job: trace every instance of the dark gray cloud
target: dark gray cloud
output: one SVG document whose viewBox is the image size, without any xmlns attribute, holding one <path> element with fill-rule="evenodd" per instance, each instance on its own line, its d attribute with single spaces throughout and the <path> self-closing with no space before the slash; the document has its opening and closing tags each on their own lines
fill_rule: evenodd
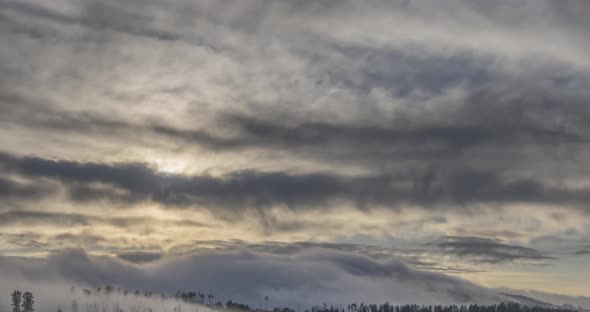
<svg viewBox="0 0 590 312">
<path fill-rule="evenodd" d="M 48 196 L 56 192 L 56 188 L 52 185 L 48 183 L 23 183 L 0 177 L 0 198 L 10 199 L 14 199 L 33 200 Z"/>
<path fill-rule="evenodd" d="M 590 255 L 590 246 L 586 246 L 586 247 L 582 249 L 575 252 L 576 255 Z"/>
<path fill-rule="evenodd" d="M 271 119 L 262 119 L 242 115 L 224 116 L 221 123 L 227 127 L 237 129 L 238 135 L 232 138 L 216 137 L 203 131 L 182 131 L 161 127 L 154 128 L 157 132 L 191 140 L 217 150 L 230 149 L 257 148 L 293 151 L 305 155 L 339 161 L 377 161 L 388 163 L 399 161 L 408 162 L 412 160 L 423 161 L 422 165 L 431 165 L 435 160 L 464 158 L 470 164 L 475 163 L 474 156 L 464 155 L 471 150 L 486 149 L 493 154 L 505 149 L 520 151 L 529 148 L 541 148 L 557 144 L 575 146 L 584 146 L 588 140 L 585 134 L 577 131 L 584 126 L 583 116 L 589 115 L 584 105 L 578 105 L 567 108 L 546 109 L 542 100 L 520 105 L 515 105 L 524 98 L 511 99 L 512 104 L 506 103 L 499 105 L 491 101 L 497 101 L 499 97 L 473 94 L 473 103 L 467 103 L 455 113 L 442 121 L 428 120 L 423 121 L 407 119 L 393 120 L 389 126 L 340 124 L 325 122 L 311 122 L 301 121 L 279 114 Z M 567 117 L 561 123 L 553 124 L 546 121 L 562 114 L 575 114 L 576 121 L 573 116 Z M 556 104 L 558 100 L 548 100 Z M 482 110 L 486 110 L 485 114 L 480 114 Z M 544 157 L 536 156 L 538 160 Z"/>
<path fill-rule="evenodd" d="M 5 171 L 36 179 L 42 178 L 58 181 L 70 188 L 72 199 L 82 202 L 96 199 L 127 203 L 150 200 L 168 205 L 187 206 L 198 204 L 210 204 L 213 211 L 221 209 L 233 211 L 250 208 L 263 208 L 282 203 L 293 209 L 327 206 L 331 201 L 343 199 L 351 202 L 359 208 L 366 209 L 376 206 L 385 206 L 396 208 L 405 203 L 418 204 L 428 207 L 447 207 L 451 209 L 467 208 L 467 204 L 488 203 L 511 203 L 516 202 L 567 205 L 585 210 L 585 204 L 590 196 L 589 190 L 546 185 L 541 181 L 529 179 L 510 179 L 495 172 L 459 169 L 450 172 L 431 170 L 424 172 L 404 172 L 371 176 L 346 176 L 328 173 L 293 174 L 285 172 L 267 172 L 247 170 L 230 173 L 220 177 L 205 175 L 190 176 L 160 173 L 145 164 L 137 163 L 121 163 L 115 164 L 46 159 L 37 157 L 17 157 L 6 154 L 0 154 L 0 166 Z M 97 183 L 108 187 L 96 186 Z"/>
<path fill-rule="evenodd" d="M 134 251 L 128 251 L 126 252 L 120 252 L 116 254 L 117 257 L 124 260 L 134 263 L 146 263 L 155 261 L 161 259 L 163 255 L 161 252 L 156 252 Z"/>
<path fill-rule="evenodd" d="M 507 244 L 497 240 L 477 237 L 461 237 L 451 236 L 440 239 L 440 241 L 429 244 L 440 248 L 444 253 L 461 258 L 466 259 L 480 263 L 495 264 L 505 262 L 531 261 L 538 262 L 543 262 L 547 260 L 556 260 L 557 258 L 545 252 L 532 248 Z"/>
</svg>

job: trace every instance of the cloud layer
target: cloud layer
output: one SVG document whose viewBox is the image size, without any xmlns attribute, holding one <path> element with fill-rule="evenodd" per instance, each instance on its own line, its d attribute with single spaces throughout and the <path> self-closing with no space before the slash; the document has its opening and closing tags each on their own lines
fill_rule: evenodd
<svg viewBox="0 0 590 312">
<path fill-rule="evenodd" d="M 576 279 L 584 272 L 590 229 L 589 132 L 590 45 L 587 38 L 589 3 L 579 0 L 556 3 L 548 0 L 486 1 L 449 0 L 445 4 L 417 1 L 337 1 L 297 2 L 217 0 L 112 0 L 0 1 L 0 39 L 11 44 L 0 45 L 0 252 L 6 256 L 39 256 L 54 264 L 63 260 L 52 250 L 82 247 L 91 255 L 71 254 L 83 266 L 114 267 L 138 282 L 167 284 L 165 277 L 151 278 L 130 262 L 152 265 L 181 278 L 164 265 L 172 250 L 191 250 L 207 241 L 236 262 L 252 259 L 254 273 L 275 260 L 293 264 L 296 270 L 330 274 L 324 288 L 342 284 L 357 292 L 356 276 L 369 276 L 368 267 L 391 279 L 377 284 L 398 291 L 404 273 L 421 282 L 428 275 L 385 260 L 397 257 L 421 269 L 446 272 L 491 286 L 522 285 L 544 291 L 562 290 L 570 294 L 588 294 L 586 282 Z M 449 301 L 473 292 L 447 290 L 473 287 L 445 278 L 435 298 Z M 206 253 L 178 259 L 180 267 L 198 263 L 200 275 L 213 274 Z M 280 297 L 291 284 L 313 298 L 317 289 L 308 289 L 293 273 L 274 292 Z M 89 283 L 93 277 L 74 271 L 69 276 Z M 253 276 L 235 272 L 240 288 Z M 355 259 L 341 260 L 342 252 L 352 252 Z M 119 260 L 98 259 L 98 255 L 116 255 Z M 283 250 L 265 259 L 260 252 Z M 218 289 L 233 288 L 225 279 Z M 485 274 L 495 270 L 503 279 Z M 277 264 L 277 271 L 289 269 Z"/>
<path fill-rule="evenodd" d="M 295 305 L 300 304 L 309 305 L 324 302 L 335 303 L 353 301 L 378 302 L 389 300 L 402 303 L 417 302 L 431 303 L 492 302 L 497 299 L 493 293 L 468 282 L 436 273 L 415 270 L 398 261 L 378 261 L 361 255 L 318 249 L 311 249 L 306 251 L 283 255 L 242 250 L 226 251 L 212 251 L 175 257 L 141 266 L 131 264 L 107 257 L 92 257 L 79 250 L 56 252 L 44 260 L 2 258 L 2 275 L 6 278 L 23 277 L 30 281 L 60 280 L 92 286 L 109 284 L 136 289 L 157 289 L 168 292 L 174 292 L 179 289 L 194 289 L 215 293 L 217 300 L 230 299 L 255 305 L 262 296 L 269 295 L 275 305 Z"/>
</svg>

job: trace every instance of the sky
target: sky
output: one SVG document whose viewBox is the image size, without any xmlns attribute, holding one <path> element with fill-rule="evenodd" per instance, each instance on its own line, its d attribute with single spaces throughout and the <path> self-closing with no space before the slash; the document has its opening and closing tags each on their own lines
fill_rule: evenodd
<svg viewBox="0 0 590 312">
<path fill-rule="evenodd" d="M 266 294 L 277 304 L 313 303 L 348 300 L 368 300 L 399 303 L 493 302 L 499 289 L 545 295 L 590 296 L 590 125 L 590 19 L 590 2 L 583 0 L 444 0 L 365 0 L 280 1 L 264 0 L 0 0 L 0 275 L 0 290 L 17 281 L 24 283 L 56 281 L 94 285 L 108 283 L 166 291 L 197 288 L 256 304 Z"/>
</svg>

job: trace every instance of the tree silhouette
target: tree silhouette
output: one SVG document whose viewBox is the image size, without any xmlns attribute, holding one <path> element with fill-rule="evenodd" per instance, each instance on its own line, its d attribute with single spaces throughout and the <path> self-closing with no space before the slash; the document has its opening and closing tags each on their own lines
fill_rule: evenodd
<svg viewBox="0 0 590 312">
<path fill-rule="evenodd" d="M 33 295 L 29 292 L 25 292 L 22 297 L 23 300 L 22 305 L 22 312 L 33 312 L 34 310 L 34 303 L 35 303 Z"/>
<path fill-rule="evenodd" d="M 396 306 L 386 303 L 381 305 L 373 304 L 350 304 L 350 311 L 359 312 L 574 312 L 576 310 L 549 306 L 534 306 L 520 305 L 517 303 L 503 303 L 488 305 L 487 306 L 474 304 L 468 306 L 464 305 L 459 306 L 455 305 L 444 306 L 440 305 L 431 306 L 419 305 L 410 305 Z M 310 312 L 340 312 L 344 310 L 337 306 L 330 306 L 324 304 L 321 306 L 313 306 Z"/>
<path fill-rule="evenodd" d="M 17 290 L 15 290 L 12 294 L 12 300 L 13 312 L 20 312 L 21 300 L 21 292 Z"/>
<path fill-rule="evenodd" d="M 475 304 L 467 305 L 393 305 L 387 302 L 383 304 L 370 304 L 361 302 L 344 305 L 329 305 L 325 303 L 319 306 L 313 306 L 304 312 L 583 312 L 572 307 L 566 306 L 559 307 L 548 304 L 540 306 L 531 306 L 508 302 L 489 305 L 479 305 Z M 214 295 L 191 291 L 178 291 L 175 296 L 169 296 L 178 300 L 173 308 L 174 312 L 182 312 L 183 302 L 188 304 L 197 303 L 205 304 L 214 307 L 213 311 L 224 312 L 261 312 L 261 299 L 264 298 L 264 312 L 296 312 L 292 309 L 287 307 L 274 307 L 269 309 L 268 304 L 270 300 L 270 296 L 258 297 L 259 303 L 257 309 L 253 309 L 247 305 L 228 300 L 224 308 L 220 302 L 214 304 Z M 115 289 L 111 286 L 106 286 L 101 289 L 102 293 L 81 288 L 86 296 L 82 299 L 80 310 L 76 299 L 72 300 L 72 312 L 109 312 L 109 303 L 102 302 L 102 310 L 99 309 L 101 300 L 109 300 L 106 295 L 113 293 Z M 34 312 L 35 299 L 29 291 L 23 294 L 16 289 L 12 294 L 12 312 Z M 158 311 L 149 306 L 149 301 L 143 301 L 139 305 L 135 304 L 127 310 L 120 309 L 118 302 L 113 304 L 112 312 L 149 312 Z M 143 293 L 147 298 L 152 297 L 152 292 L 143 290 L 130 291 L 129 294 L 138 296 Z M 166 295 L 162 293 L 162 299 L 166 299 Z M 61 308 L 57 312 L 64 312 Z M 129 293 L 125 289 L 124 294 Z M 197 305 L 197 312 L 200 310 Z M 95 303 L 90 303 L 93 299 Z M 41 310 L 46 308 L 41 306 Z"/>
</svg>

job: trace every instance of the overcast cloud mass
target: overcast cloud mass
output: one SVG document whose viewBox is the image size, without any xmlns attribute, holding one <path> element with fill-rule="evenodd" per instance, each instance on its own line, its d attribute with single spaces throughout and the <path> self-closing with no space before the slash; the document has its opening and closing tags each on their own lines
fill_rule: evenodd
<svg viewBox="0 0 590 312">
<path fill-rule="evenodd" d="M 267 294 L 277 306 L 358 300 L 400 303 L 498 302 L 506 289 L 535 299 L 590 307 L 590 266 L 590 61 L 590 2 L 583 0 L 443 0 L 355 1 L 187 0 L 0 0 L 0 267 L 0 290 L 11 289 L 10 283 L 109 284 L 171 292 L 184 288 L 216 293 L 220 297 L 256 304 Z"/>
</svg>

